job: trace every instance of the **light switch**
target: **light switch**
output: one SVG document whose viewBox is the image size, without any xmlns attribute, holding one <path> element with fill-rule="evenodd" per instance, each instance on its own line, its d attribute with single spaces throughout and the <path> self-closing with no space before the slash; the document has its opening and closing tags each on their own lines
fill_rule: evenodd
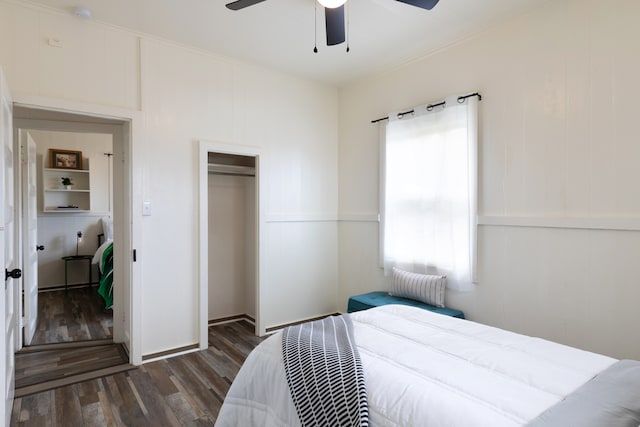
<svg viewBox="0 0 640 427">
<path fill-rule="evenodd" d="M 145 216 L 151 216 L 151 202 L 149 201 L 144 201 L 143 204 L 142 215 Z"/>
</svg>

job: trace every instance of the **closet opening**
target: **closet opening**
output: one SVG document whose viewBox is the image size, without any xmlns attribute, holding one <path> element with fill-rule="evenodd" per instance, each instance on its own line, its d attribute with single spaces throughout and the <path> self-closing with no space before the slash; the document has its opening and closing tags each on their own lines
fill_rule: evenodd
<svg viewBox="0 0 640 427">
<path fill-rule="evenodd" d="M 209 324 L 245 319 L 256 325 L 257 271 L 257 201 L 256 156 L 233 154 L 218 152 L 207 152 L 207 223 L 208 227 L 207 242 L 208 249 L 207 266 L 208 279 L 207 284 L 208 297 L 207 320 Z"/>
</svg>

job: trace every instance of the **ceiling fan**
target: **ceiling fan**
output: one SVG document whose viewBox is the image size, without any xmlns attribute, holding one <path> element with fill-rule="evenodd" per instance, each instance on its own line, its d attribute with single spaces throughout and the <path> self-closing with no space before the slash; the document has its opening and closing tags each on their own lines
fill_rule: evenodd
<svg viewBox="0 0 640 427">
<path fill-rule="evenodd" d="M 317 0 L 325 9 L 325 20 L 327 44 L 329 46 L 336 45 L 345 42 L 345 28 L 344 5 L 347 0 Z M 395 0 L 403 3 L 424 9 L 429 10 L 436 6 L 439 0 Z M 239 10 L 262 2 L 266 0 L 237 0 L 226 4 L 226 8 L 233 10 Z"/>
</svg>

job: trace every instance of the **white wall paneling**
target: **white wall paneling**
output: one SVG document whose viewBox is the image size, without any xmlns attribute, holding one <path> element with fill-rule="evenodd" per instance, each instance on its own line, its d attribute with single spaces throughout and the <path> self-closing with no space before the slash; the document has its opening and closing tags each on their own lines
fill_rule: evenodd
<svg viewBox="0 0 640 427">
<path fill-rule="evenodd" d="M 522 16 L 421 59 L 343 89 L 340 94 L 340 212 L 376 212 L 378 208 L 378 127 L 369 121 L 396 110 L 445 97 L 451 93 L 480 92 L 479 197 L 479 283 L 471 293 L 447 293 L 448 305 L 464 310 L 470 319 L 538 336 L 617 357 L 640 359 L 640 313 L 629 301 L 640 301 L 637 255 L 640 251 L 640 170 L 636 165 L 640 154 L 634 116 L 639 92 L 640 59 L 636 53 L 640 28 L 632 23 L 640 16 L 640 2 L 623 0 L 610 3 L 562 0 L 545 3 Z M 348 295 L 371 290 L 388 289 L 389 283 L 377 265 L 378 226 L 374 223 L 340 221 L 340 304 L 344 310 Z"/>
<path fill-rule="evenodd" d="M 337 211 L 337 116 L 336 112 L 337 92 L 325 86 L 160 41 L 143 39 L 141 43 L 142 106 L 146 120 L 145 157 L 153 160 L 140 163 L 144 176 L 143 191 L 145 199 L 153 202 L 153 216 L 143 218 L 144 245 L 153 253 L 153 265 L 145 270 L 145 280 L 154 285 L 147 294 L 144 319 L 145 349 L 151 353 L 204 341 L 199 333 L 202 329 L 199 313 L 207 312 L 207 300 L 201 301 L 199 287 L 206 263 L 196 237 L 202 225 L 202 212 L 199 224 L 190 207 L 197 203 L 199 185 L 193 173 L 194 157 L 193 140 L 221 141 L 227 152 L 242 154 L 241 147 L 252 147 L 261 152 L 260 175 L 263 205 L 259 208 L 262 216 L 272 212 L 307 215 Z M 287 302 L 286 288 L 293 279 L 291 272 L 274 278 L 268 271 L 270 260 L 261 256 L 257 315 L 260 329 L 275 324 L 274 315 L 294 319 L 293 308 Z M 275 243 L 267 232 L 260 241 L 261 252 L 271 254 Z M 261 301 L 264 293 L 280 297 L 276 306 L 266 308 Z M 328 281 L 332 285 L 317 292 L 334 294 L 338 279 L 334 274 Z M 305 243 L 319 251 L 318 236 Z M 335 256 L 323 276 L 337 269 Z M 291 244 L 288 232 L 274 240 Z M 318 257 L 311 257 L 308 262 L 313 265 L 327 263 Z M 166 245 L 165 233 L 171 230 L 172 244 Z M 315 315 L 320 309 L 309 310 L 308 317 Z M 182 313 L 177 316 L 166 316 L 167 312 Z M 214 147 L 211 151 L 223 151 Z"/>
<path fill-rule="evenodd" d="M 198 174 L 193 172 L 197 153 L 193 144 L 199 140 L 226 141 L 232 145 L 252 145 L 262 150 L 264 157 L 273 159 L 262 173 L 268 181 L 262 213 L 313 215 L 337 212 L 337 162 L 338 96 L 335 88 L 110 26 L 94 21 L 79 21 L 72 16 L 27 4 L 0 0 L 0 62 L 6 67 L 9 85 L 22 104 L 49 105 L 74 111 L 114 112 L 113 117 L 137 117 L 132 123 L 132 181 L 132 233 L 139 260 L 131 266 L 136 285 L 132 292 L 139 324 L 131 330 L 140 338 L 140 356 L 192 345 L 200 341 L 198 274 L 200 263 L 198 251 L 198 221 L 193 209 L 198 200 Z M 281 275 L 263 277 L 263 291 L 276 298 L 276 304 L 262 315 L 263 327 L 334 310 L 333 304 L 328 311 L 324 301 L 334 300 L 337 287 L 337 257 L 323 255 L 336 250 L 337 228 L 333 222 L 323 234 L 308 230 L 305 240 L 294 242 L 305 246 L 305 267 L 321 275 L 312 281 L 296 285 L 322 297 L 295 309 L 288 303 L 286 291 L 297 277 L 286 270 Z M 288 225 L 278 228 L 282 235 L 269 235 L 280 243 L 290 243 Z M 141 217 L 142 200 L 152 203 L 152 216 Z M 273 252 L 271 239 L 260 241 L 264 251 Z M 49 46 L 48 37 L 58 38 L 62 47 Z M 302 229 L 314 229 L 315 223 L 301 224 Z"/>
<path fill-rule="evenodd" d="M 0 44 L 0 62 L 5 66 L 10 87 L 18 93 L 106 105 L 123 108 L 137 109 L 139 105 L 138 39 L 136 35 L 126 31 L 77 19 L 70 13 L 45 10 L 24 3 L 10 2 L 1 2 L 0 13 L 3 40 Z M 59 46 L 49 45 L 49 39 L 59 40 Z"/>
<path fill-rule="evenodd" d="M 261 292 L 261 309 L 264 316 L 269 316 L 270 321 L 268 326 L 275 326 L 323 315 L 334 313 L 336 309 L 335 302 L 338 288 L 337 265 L 338 257 L 336 252 L 338 227 L 336 222 L 314 221 L 295 221 L 293 222 L 271 222 L 266 224 L 266 237 L 271 244 L 263 261 L 268 279 L 278 282 L 278 292 Z"/>
</svg>

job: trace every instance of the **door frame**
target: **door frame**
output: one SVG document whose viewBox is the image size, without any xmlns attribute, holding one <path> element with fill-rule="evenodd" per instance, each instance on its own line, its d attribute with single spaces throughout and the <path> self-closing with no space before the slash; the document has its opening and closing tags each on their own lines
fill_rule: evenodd
<svg viewBox="0 0 640 427">
<path fill-rule="evenodd" d="M 265 165 L 263 153 L 259 147 L 239 145 L 212 141 L 200 140 L 198 143 L 197 168 L 199 179 L 199 240 L 199 299 L 198 303 L 199 311 L 199 327 L 200 349 L 204 350 L 208 348 L 208 291 L 209 285 L 208 262 L 208 248 L 209 244 L 208 229 L 208 152 L 255 157 L 256 161 L 255 171 L 256 205 L 255 225 L 256 245 L 255 273 L 256 293 L 255 297 L 256 305 L 255 334 L 259 336 L 265 335 L 266 331 L 261 319 L 261 288 L 262 278 L 265 277 L 263 260 L 265 252 L 265 237 L 266 229 L 264 225 L 264 193 L 266 188 L 264 175 L 261 171 Z"/>
<path fill-rule="evenodd" d="M 15 153 L 11 152 L 12 168 L 13 191 L 9 198 L 5 190 L 7 184 L 6 179 L 8 175 L 5 166 L 6 146 L 14 148 L 12 131 L 13 119 L 12 112 L 13 104 L 11 96 L 2 67 L 0 67 L 0 151 L 0 189 L 2 189 L 2 202 L 0 202 L 0 258 L 5 270 L 20 267 L 19 250 L 17 234 L 18 228 L 16 209 L 17 198 L 16 187 L 16 174 Z M 11 416 L 11 411 L 15 390 L 15 359 L 14 354 L 17 331 L 20 321 L 17 315 L 16 301 L 18 300 L 17 291 L 20 287 L 21 278 L 7 280 L 5 277 L 4 284 L 5 288 L 0 297 L 0 305 L 2 312 L 0 319 L 0 328 L 3 332 L 0 361 L 0 388 L 2 396 L 2 406 L 0 410 L 0 424 L 8 426 Z M 6 244 L 7 232 L 12 240 L 11 248 L 14 263 L 10 266 L 6 264 L 7 250 Z M 8 212 L 6 208 L 7 200 L 13 207 L 13 211 L 9 213 L 12 222 L 10 229 L 6 229 L 7 217 Z M 8 108 L 8 115 L 9 123 L 4 123 L 4 107 Z M 8 320 L 6 310 L 7 306 L 12 308 L 12 316 Z M 9 140 L 5 141 L 6 136 Z"/>
<path fill-rule="evenodd" d="M 113 215 L 121 236 L 114 236 L 122 242 L 122 248 L 114 257 L 114 263 L 122 271 L 123 291 L 119 296 L 115 293 L 114 328 L 114 341 L 127 343 L 130 363 L 137 365 L 142 364 L 142 342 L 141 325 L 142 313 L 132 307 L 142 307 L 142 290 L 133 284 L 141 283 L 141 262 L 133 262 L 133 251 L 140 246 L 141 239 L 140 220 L 140 209 L 134 209 L 133 206 L 141 206 L 141 172 L 134 167 L 137 152 L 140 146 L 133 143 L 140 140 L 141 113 L 135 111 L 55 99 L 30 96 L 18 96 L 13 99 L 15 106 L 39 112 L 61 113 L 76 117 L 78 121 L 61 122 L 36 119 L 26 119 L 14 118 L 14 129 L 25 128 L 57 131 L 108 133 L 113 135 L 114 159 L 114 180 L 115 178 L 115 150 L 119 145 L 122 149 L 124 179 L 122 187 L 124 191 L 123 203 L 118 213 L 114 205 Z M 111 120 L 112 124 L 90 123 L 91 118 Z"/>
</svg>

